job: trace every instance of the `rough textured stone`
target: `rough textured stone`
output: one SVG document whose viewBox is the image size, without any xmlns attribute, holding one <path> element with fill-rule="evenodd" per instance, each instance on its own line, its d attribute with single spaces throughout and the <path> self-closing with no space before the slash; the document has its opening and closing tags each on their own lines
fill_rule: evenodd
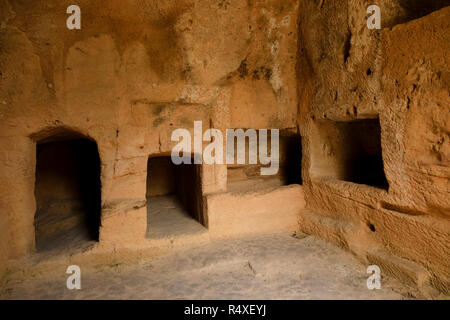
<svg viewBox="0 0 450 320">
<path fill-rule="evenodd" d="M 450 277 L 450 197 L 448 141 L 450 108 L 449 89 L 449 31 L 450 8 L 443 3 L 420 1 L 403 2 L 381 1 L 383 30 L 370 30 L 365 27 L 364 10 L 370 3 L 357 1 L 327 2 L 304 1 L 300 7 L 299 55 L 298 72 L 300 113 L 299 121 L 303 139 L 303 177 L 307 206 L 312 210 L 301 214 L 299 229 L 307 232 L 317 234 L 351 250 L 364 259 L 374 250 L 380 250 L 412 261 L 419 266 L 415 269 L 428 271 L 427 284 L 418 281 L 418 285 L 427 285 L 431 283 L 440 290 L 449 292 Z M 383 171 L 390 187 L 384 189 L 348 182 L 348 157 L 354 157 L 355 146 L 367 132 L 344 130 L 342 126 L 355 126 L 351 120 L 379 119 Z M 423 279 L 423 271 L 414 278 Z M 387 271 L 397 269 L 390 266 Z"/>
<path fill-rule="evenodd" d="M 450 9 L 448 1 L 381 0 L 382 30 L 369 30 L 366 25 L 368 0 L 325 1 L 321 0 L 188 0 L 108 1 L 101 4 L 86 0 L 77 1 L 82 10 L 82 30 L 67 30 L 66 25 L 68 1 L 0 0 L 0 274 L 33 268 L 48 270 L 72 259 L 85 262 L 94 256 L 99 262 L 126 261 L 142 255 L 152 256 L 184 244 L 216 237 L 236 236 L 297 228 L 304 232 L 318 235 L 353 252 L 364 261 L 378 261 L 399 278 L 411 279 L 419 287 L 433 286 L 447 294 L 450 289 L 450 117 L 449 31 Z M 193 122 L 203 121 L 203 128 L 273 128 L 288 131 L 291 136 L 301 138 L 302 160 L 297 164 L 302 170 L 301 185 L 281 186 L 279 180 L 260 180 L 255 166 L 202 165 L 198 173 L 199 185 L 191 190 L 198 201 L 199 222 L 210 229 L 205 233 L 158 241 L 147 239 L 147 167 L 149 157 L 169 155 L 174 145 L 170 135 L 176 128 L 187 128 L 193 135 Z M 39 208 L 36 175 L 38 145 L 75 136 L 96 142 L 101 164 L 101 212 L 98 242 L 88 248 L 80 246 L 62 256 L 35 252 L 35 215 Z M 44 193 L 50 196 L 60 194 L 58 184 Z M 231 188 L 232 179 L 243 181 L 239 188 Z M 283 150 L 283 160 L 290 157 Z"/>
</svg>

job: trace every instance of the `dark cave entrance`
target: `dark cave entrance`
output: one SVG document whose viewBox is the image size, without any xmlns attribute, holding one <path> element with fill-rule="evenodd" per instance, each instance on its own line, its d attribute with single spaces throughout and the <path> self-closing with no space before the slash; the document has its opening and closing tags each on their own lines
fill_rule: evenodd
<svg viewBox="0 0 450 320">
<path fill-rule="evenodd" d="M 47 251 L 58 249 L 78 248 L 99 240 L 101 205 L 100 159 L 96 143 L 91 140 L 75 135 L 63 136 L 59 135 L 45 139 L 37 144 L 37 151 L 35 193 L 37 208 L 35 216 L 35 232 L 36 248 L 38 252 Z"/>
</svg>

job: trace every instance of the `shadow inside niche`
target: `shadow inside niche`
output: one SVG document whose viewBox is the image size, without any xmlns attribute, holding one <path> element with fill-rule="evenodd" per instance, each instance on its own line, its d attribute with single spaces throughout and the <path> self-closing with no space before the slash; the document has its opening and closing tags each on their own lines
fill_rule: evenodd
<svg viewBox="0 0 450 320">
<path fill-rule="evenodd" d="M 403 23 L 412 20 L 420 18 L 450 5 L 450 0 L 398 0 L 401 7 L 405 10 L 406 16 L 397 23 Z"/>
</svg>

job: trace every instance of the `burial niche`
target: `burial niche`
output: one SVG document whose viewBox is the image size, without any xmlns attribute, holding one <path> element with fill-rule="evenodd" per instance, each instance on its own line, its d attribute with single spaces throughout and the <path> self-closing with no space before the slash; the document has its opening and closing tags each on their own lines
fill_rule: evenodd
<svg viewBox="0 0 450 320">
<path fill-rule="evenodd" d="M 155 156 L 148 159 L 147 183 L 147 238 L 164 238 L 206 231 L 206 222 L 203 216 L 202 203 L 202 196 L 200 178 L 200 172 L 201 166 L 194 164 L 185 164 L 175 165 L 170 156 Z"/>
<path fill-rule="evenodd" d="M 82 247 L 98 240 L 99 234 L 101 204 L 100 160 L 96 142 L 77 134 L 69 133 L 59 134 L 37 142 L 37 151 L 35 193 L 37 208 L 35 216 L 35 232 L 36 248 L 38 252 L 47 251 L 55 249 L 70 249 Z"/>
<path fill-rule="evenodd" d="M 314 157 L 313 175 L 316 176 L 329 178 L 367 185 L 388 190 L 388 183 L 384 171 L 381 140 L 381 131 L 379 119 L 365 119 L 349 121 L 335 121 L 327 120 L 319 121 L 317 125 L 318 135 L 317 142 L 312 145 Z"/>
</svg>

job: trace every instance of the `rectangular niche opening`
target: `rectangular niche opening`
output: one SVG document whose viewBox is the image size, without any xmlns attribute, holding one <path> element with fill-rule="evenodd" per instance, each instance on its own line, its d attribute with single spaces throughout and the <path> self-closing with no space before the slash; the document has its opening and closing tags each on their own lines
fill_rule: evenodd
<svg viewBox="0 0 450 320">
<path fill-rule="evenodd" d="M 379 119 L 366 119 L 350 121 L 346 122 L 325 120 L 318 123 L 319 143 L 313 143 L 312 147 L 313 161 L 313 176 L 327 177 L 359 184 L 367 185 L 387 190 L 389 186 L 385 175 L 382 156 L 381 135 L 381 129 Z"/>
<path fill-rule="evenodd" d="M 34 220 L 35 228 L 35 240 L 37 252 L 60 251 L 68 252 L 66 250 L 83 249 L 98 241 L 99 233 L 101 206 L 100 160 L 96 143 L 90 140 L 77 137 L 63 141 L 48 139 L 43 143 L 37 143 L 37 152 L 35 190 L 36 204 L 37 208 Z"/>
<path fill-rule="evenodd" d="M 294 184 L 302 185 L 302 147 L 300 134 L 295 129 L 284 129 L 279 131 L 279 169 L 277 173 L 273 175 L 261 175 L 261 168 L 271 166 L 260 164 L 258 156 L 258 164 L 249 164 L 249 140 L 247 137 L 245 145 L 246 164 L 227 164 L 227 192 L 239 192 L 256 191 Z M 271 143 L 270 130 L 268 130 L 268 150 L 270 155 Z M 235 161 L 236 163 L 237 145 L 235 140 Z M 257 138 L 259 142 L 259 132 L 257 129 Z"/>
<path fill-rule="evenodd" d="M 206 223 L 203 216 L 202 203 L 202 197 L 200 175 L 201 165 L 187 164 L 175 165 L 170 156 L 149 157 L 147 169 L 147 232 L 146 237 L 155 239 L 168 238 L 182 235 L 206 232 Z"/>
</svg>

